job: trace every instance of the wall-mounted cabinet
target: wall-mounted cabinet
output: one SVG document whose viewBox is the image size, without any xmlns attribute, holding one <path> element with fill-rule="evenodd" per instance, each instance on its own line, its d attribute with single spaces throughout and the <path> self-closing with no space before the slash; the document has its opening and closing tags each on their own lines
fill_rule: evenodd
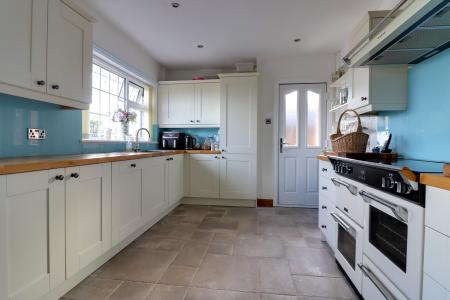
<svg viewBox="0 0 450 300">
<path fill-rule="evenodd" d="M 220 82 L 217 80 L 206 80 L 204 81 L 167 81 L 159 83 L 158 94 L 158 121 L 161 128 L 179 128 L 202 127 L 220 127 Z"/>
<path fill-rule="evenodd" d="M 0 92 L 81 109 L 88 109 L 91 101 L 92 37 L 92 18 L 81 10 L 67 5 L 73 1 L 65 0 L 24 0 L 22 1 L 1 1 L 0 6 L 0 37 L 3 42 L 0 45 Z"/>
</svg>

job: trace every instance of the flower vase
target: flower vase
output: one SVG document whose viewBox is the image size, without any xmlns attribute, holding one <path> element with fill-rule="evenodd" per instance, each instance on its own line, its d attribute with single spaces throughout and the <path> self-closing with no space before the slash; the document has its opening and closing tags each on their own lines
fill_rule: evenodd
<svg viewBox="0 0 450 300">
<path fill-rule="evenodd" d="M 122 122 L 121 125 L 122 126 L 122 130 L 123 138 L 126 139 L 129 135 L 129 123 L 127 122 Z"/>
</svg>

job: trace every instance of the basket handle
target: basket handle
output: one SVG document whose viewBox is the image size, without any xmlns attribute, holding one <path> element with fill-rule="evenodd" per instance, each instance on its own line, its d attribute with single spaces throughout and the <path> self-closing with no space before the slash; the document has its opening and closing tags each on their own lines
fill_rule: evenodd
<svg viewBox="0 0 450 300">
<path fill-rule="evenodd" d="M 349 112 L 353 112 L 356 116 L 357 117 L 358 125 L 356 132 L 361 133 L 363 132 L 363 129 L 361 123 L 360 117 L 358 113 L 354 110 L 350 109 L 346 109 L 348 110 L 343 111 L 340 116 L 338 121 L 337 128 L 337 134 L 341 134 L 341 121 L 344 115 Z"/>
</svg>

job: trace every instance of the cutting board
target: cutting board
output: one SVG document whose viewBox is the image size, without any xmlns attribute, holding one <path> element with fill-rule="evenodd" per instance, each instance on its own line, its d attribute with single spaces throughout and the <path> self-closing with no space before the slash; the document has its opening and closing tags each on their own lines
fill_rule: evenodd
<svg viewBox="0 0 450 300">
<path fill-rule="evenodd" d="M 450 177 L 450 164 L 445 164 L 444 167 L 444 171 L 443 169 L 444 176 L 449 177 Z"/>
</svg>

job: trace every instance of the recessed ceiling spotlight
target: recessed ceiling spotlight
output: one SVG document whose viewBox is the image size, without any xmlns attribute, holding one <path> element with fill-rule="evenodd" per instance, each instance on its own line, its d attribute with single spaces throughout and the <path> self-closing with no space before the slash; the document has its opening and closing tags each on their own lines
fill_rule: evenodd
<svg viewBox="0 0 450 300">
<path fill-rule="evenodd" d="M 302 40 L 299 38 L 295 38 L 294 41 L 296 43 L 300 42 Z"/>
<path fill-rule="evenodd" d="M 197 44 L 197 48 L 201 49 L 204 48 L 204 45 L 200 44 L 198 46 Z"/>
<path fill-rule="evenodd" d="M 176 2 L 172 2 L 171 5 L 173 8 L 178 8 L 180 5 L 180 3 Z"/>
</svg>

